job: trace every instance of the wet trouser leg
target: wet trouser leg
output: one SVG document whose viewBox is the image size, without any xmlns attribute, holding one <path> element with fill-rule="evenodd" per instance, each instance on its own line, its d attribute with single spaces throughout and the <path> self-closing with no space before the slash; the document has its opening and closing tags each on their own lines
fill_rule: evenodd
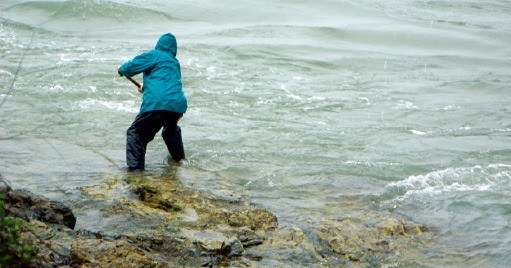
<svg viewBox="0 0 511 268">
<path fill-rule="evenodd" d="M 171 156 L 175 161 L 179 161 L 185 158 L 184 149 L 182 140 L 181 129 L 176 122 L 171 121 L 165 124 L 162 132 L 162 136 L 167 146 L 169 152 Z"/>
<path fill-rule="evenodd" d="M 162 134 L 171 154 L 174 152 L 173 158 L 176 159 L 180 156 L 175 153 L 176 142 L 172 138 L 178 128 L 177 123 L 182 114 L 168 111 L 152 111 L 138 114 L 134 121 L 127 131 L 126 155 L 128 170 L 144 170 L 145 166 L 145 155 L 147 144 L 154 139 L 155 134 L 164 126 L 164 134 Z M 184 156 L 181 139 L 180 138 L 181 144 L 180 151 L 181 149 L 182 159 Z M 169 144 L 173 145 L 169 148 Z M 180 152 L 178 148 L 176 152 Z"/>
<path fill-rule="evenodd" d="M 130 127 L 127 132 L 126 154 L 126 158 L 128 167 L 128 171 L 140 170 L 144 170 L 145 166 L 145 159 L 146 145 L 148 144 L 143 142 L 141 137 L 135 130 Z"/>
</svg>

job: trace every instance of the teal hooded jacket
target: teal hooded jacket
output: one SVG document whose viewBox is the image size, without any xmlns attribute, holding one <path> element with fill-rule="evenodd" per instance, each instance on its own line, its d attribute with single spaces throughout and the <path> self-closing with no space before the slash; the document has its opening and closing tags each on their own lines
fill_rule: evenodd
<svg viewBox="0 0 511 268">
<path fill-rule="evenodd" d="M 154 50 L 138 55 L 133 59 L 122 64 L 118 70 L 119 74 L 130 77 L 143 72 L 143 95 L 140 113 L 158 110 L 165 110 L 180 113 L 185 113 L 187 109 L 187 101 L 182 88 L 180 64 L 176 58 L 177 50 L 177 44 L 175 36 L 169 33 L 161 36 L 158 41 Z"/>
</svg>

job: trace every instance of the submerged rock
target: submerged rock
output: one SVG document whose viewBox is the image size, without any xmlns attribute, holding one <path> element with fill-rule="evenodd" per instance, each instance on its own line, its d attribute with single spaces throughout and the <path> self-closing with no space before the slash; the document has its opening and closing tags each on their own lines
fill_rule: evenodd
<svg viewBox="0 0 511 268">
<path fill-rule="evenodd" d="M 248 227 L 253 230 L 272 230 L 278 227 L 277 217 L 273 214 L 266 210 L 261 208 L 255 208 L 251 209 L 246 209 L 239 211 L 235 211 L 227 212 L 226 216 L 228 224 L 233 227 Z"/>
<path fill-rule="evenodd" d="M 318 252 L 308 237 L 301 228 L 295 227 L 283 227 L 275 230 L 268 234 L 268 236 L 265 241 L 256 247 L 248 247 L 246 254 L 247 255 L 257 262 L 251 264 L 251 266 L 264 267 L 319 267 L 323 261 L 323 257 Z"/>
<path fill-rule="evenodd" d="M 400 263 L 400 259 L 404 257 L 410 260 L 419 260 L 427 257 L 425 256 L 421 257 L 420 252 L 412 250 L 415 248 L 424 248 L 425 246 L 421 237 L 427 229 L 423 226 L 414 223 L 399 219 L 391 218 L 386 218 L 382 214 L 381 218 L 373 217 L 369 220 L 367 219 L 347 218 L 335 220 L 326 220 L 322 222 L 321 226 L 317 231 L 318 237 L 324 246 L 322 252 L 328 254 L 332 252 L 331 256 L 338 256 L 346 259 L 351 262 L 364 264 L 379 265 L 387 263 Z"/>
<path fill-rule="evenodd" d="M 233 230 L 245 227 L 255 231 L 269 231 L 278 227 L 278 221 L 276 216 L 264 208 L 258 207 L 253 204 L 207 196 L 206 194 L 186 188 L 178 182 L 170 180 L 165 182 L 157 181 L 144 181 L 142 182 L 132 181 L 128 184 L 132 192 L 146 207 L 134 205 L 129 205 L 129 210 L 136 214 L 153 213 L 161 213 L 169 219 L 173 219 L 175 224 L 179 226 L 204 229 L 215 229 L 221 227 Z M 155 208 L 157 211 L 148 211 Z"/>
<path fill-rule="evenodd" d="M 402 220 L 394 219 L 387 219 L 381 222 L 380 222 L 375 225 L 377 228 L 380 235 L 385 236 L 405 236 L 412 237 L 423 234 L 428 229 L 424 226 L 420 225 L 410 222 Z"/>
<path fill-rule="evenodd" d="M 90 191 L 95 197 L 108 198 L 108 191 L 124 187 L 111 187 L 116 183 L 124 185 L 133 198 L 105 200 L 113 204 L 104 212 L 120 214 L 132 220 L 137 219 L 149 229 L 158 230 L 149 234 L 147 239 L 133 238 L 134 243 L 140 246 L 142 240 L 145 248 L 175 266 L 195 267 L 200 266 L 212 267 L 216 266 L 245 267 L 285 267 L 290 265 L 314 267 L 321 266 L 331 267 L 346 266 L 377 266 L 403 263 L 399 256 L 405 256 L 411 260 L 427 259 L 415 248 L 424 248 L 423 239 L 428 230 L 423 226 L 394 217 L 389 213 L 379 213 L 368 215 L 361 213 L 359 217 L 336 219 L 316 219 L 311 228 L 305 231 L 295 226 L 279 227 L 277 216 L 265 209 L 240 199 L 226 199 L 210 196 L 206 193 L 184 187 L 178 180 L 161 178 L 157 179 L 141 177 L 107 182 L 103 189 L 96 187 Z M 155 242 L 151 237 L 162 237 Z M 169 254 L 170 247 L 175 254 Z"/>
<path fill-rule="evenodd" d="M 101 211 L 105 213 L 104 218 L 124 216 L 134 224 L 145 226 L 147 233 L 143 235 L 137 234 L 128 234 L 130 241 L 150 251 L 152 255 L 157 255 L 174 266 L 196 267 L 201 266 L 236 266 L 246 262 L 247 257 L 245 247 L 253 248 L 263 244 L 269 233 L 278 227 L 277 216 L 265 209 L 239 199 L 225 199 L 209 196 L 205 193 L 186 188 L 178 180 L 157 180 L 145 179 L 141 176 L 131 176 L 123 179 L 114 178 L 110 181 L 105 181 L 105 185 L 99 187 L 83 188 L 84 193 L 88 193 L 96 199 L 101 199 L 110 204 Z M 123 183 L 130 198 L 115 198 L 112 189 L 124 188 L 113 185 Z"/>
</svg>

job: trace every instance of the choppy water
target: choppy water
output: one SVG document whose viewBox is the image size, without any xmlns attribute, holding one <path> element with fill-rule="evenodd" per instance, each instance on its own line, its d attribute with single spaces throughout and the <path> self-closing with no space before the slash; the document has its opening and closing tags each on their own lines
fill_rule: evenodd
<svg viewBox="0 0 511 268">
<path fill-rule="evenodd" d="M 389 210 L 431 227 L 439 234 L 438 238 L 468 265 L 501 266 L 511 263 L 511 90 L 511 2 L 506 0 L 478 1 L 361 0 L 285 1 L 165 1 L 104 0 L 36 1 L 2 0 L 0 6 L 0 172 L 10 183 L 74 204 L 80 214 L 80 187 L 98 184 L 105 174 L 117 174 L 124 165 L 125 131 L 137 113 L 141 98 L 132 85 L 117 76 L 116 69 L 124 61 L 143 51 L 151 49 L 161 34 L 171 30 L 178 38 L 178 57 L 182 64 L 183 80 L 190 108 L 181 122 L 188 161 L 180 166 L 167 167 L 164 143 L 159 137 L 150 144 L 147 155 L 148 171 L 157 174 L 175 173 L 185 184 L 219 193 L 239 193 L 275 212 L 283 224 L 308 224 L 318 218 L 339 217 L 351 213 L 340 200 L 352 199 L 369 214 L 373 210 Z M 77 223 L 83 227 L 93 224 L 85 219 Z"/>
</svg>

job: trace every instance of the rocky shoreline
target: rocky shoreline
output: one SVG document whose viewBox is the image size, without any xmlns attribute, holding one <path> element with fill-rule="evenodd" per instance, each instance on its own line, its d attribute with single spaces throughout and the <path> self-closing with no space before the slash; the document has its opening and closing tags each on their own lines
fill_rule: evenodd
<svg viewBox="0 0 511 268">
<path fill-rule="evenodd" d="M 134 225 L 116 228 L 117 233 L 81 229 L 75 230 L 76 218 L 71 209 L 60 202 L 52 201 L 24 190 L 12 190 L 0 177 L 0 190 L 9 198 L 5 209 L 9 215 L 25 220 L 28 224 L 22 236 L 39 250 L 32 262 L 32 267 L 121 267 L 127 265 L 131 267 L 340 267 L 396 267 L 404 265 L 423 265 L 428 258 L 427 250 L 434 234 L 424 226 L 402 219 L 385 212 L 357 217 L 341 217 L 334 219 L 318 219 L 310 230 L 304 230 L 296 226 L 279 226 L 277 217 L 266 209 L 239 198 L 218 198 L 205 193 L 184 187 L 178 180 L 156 180 L 137 175 L 120 177 L 112 176 L 101 185 L 81 189 L 86 199 L 99 200 L 108 204 L 101 208 L 99 213 L 105 217 L 123 217 Z M 126 194 L 121 197 L 115 193 L 120 189 Z M 141 222 L 145 225 L 141 232 L 138 226 Z"/>
</svg>

